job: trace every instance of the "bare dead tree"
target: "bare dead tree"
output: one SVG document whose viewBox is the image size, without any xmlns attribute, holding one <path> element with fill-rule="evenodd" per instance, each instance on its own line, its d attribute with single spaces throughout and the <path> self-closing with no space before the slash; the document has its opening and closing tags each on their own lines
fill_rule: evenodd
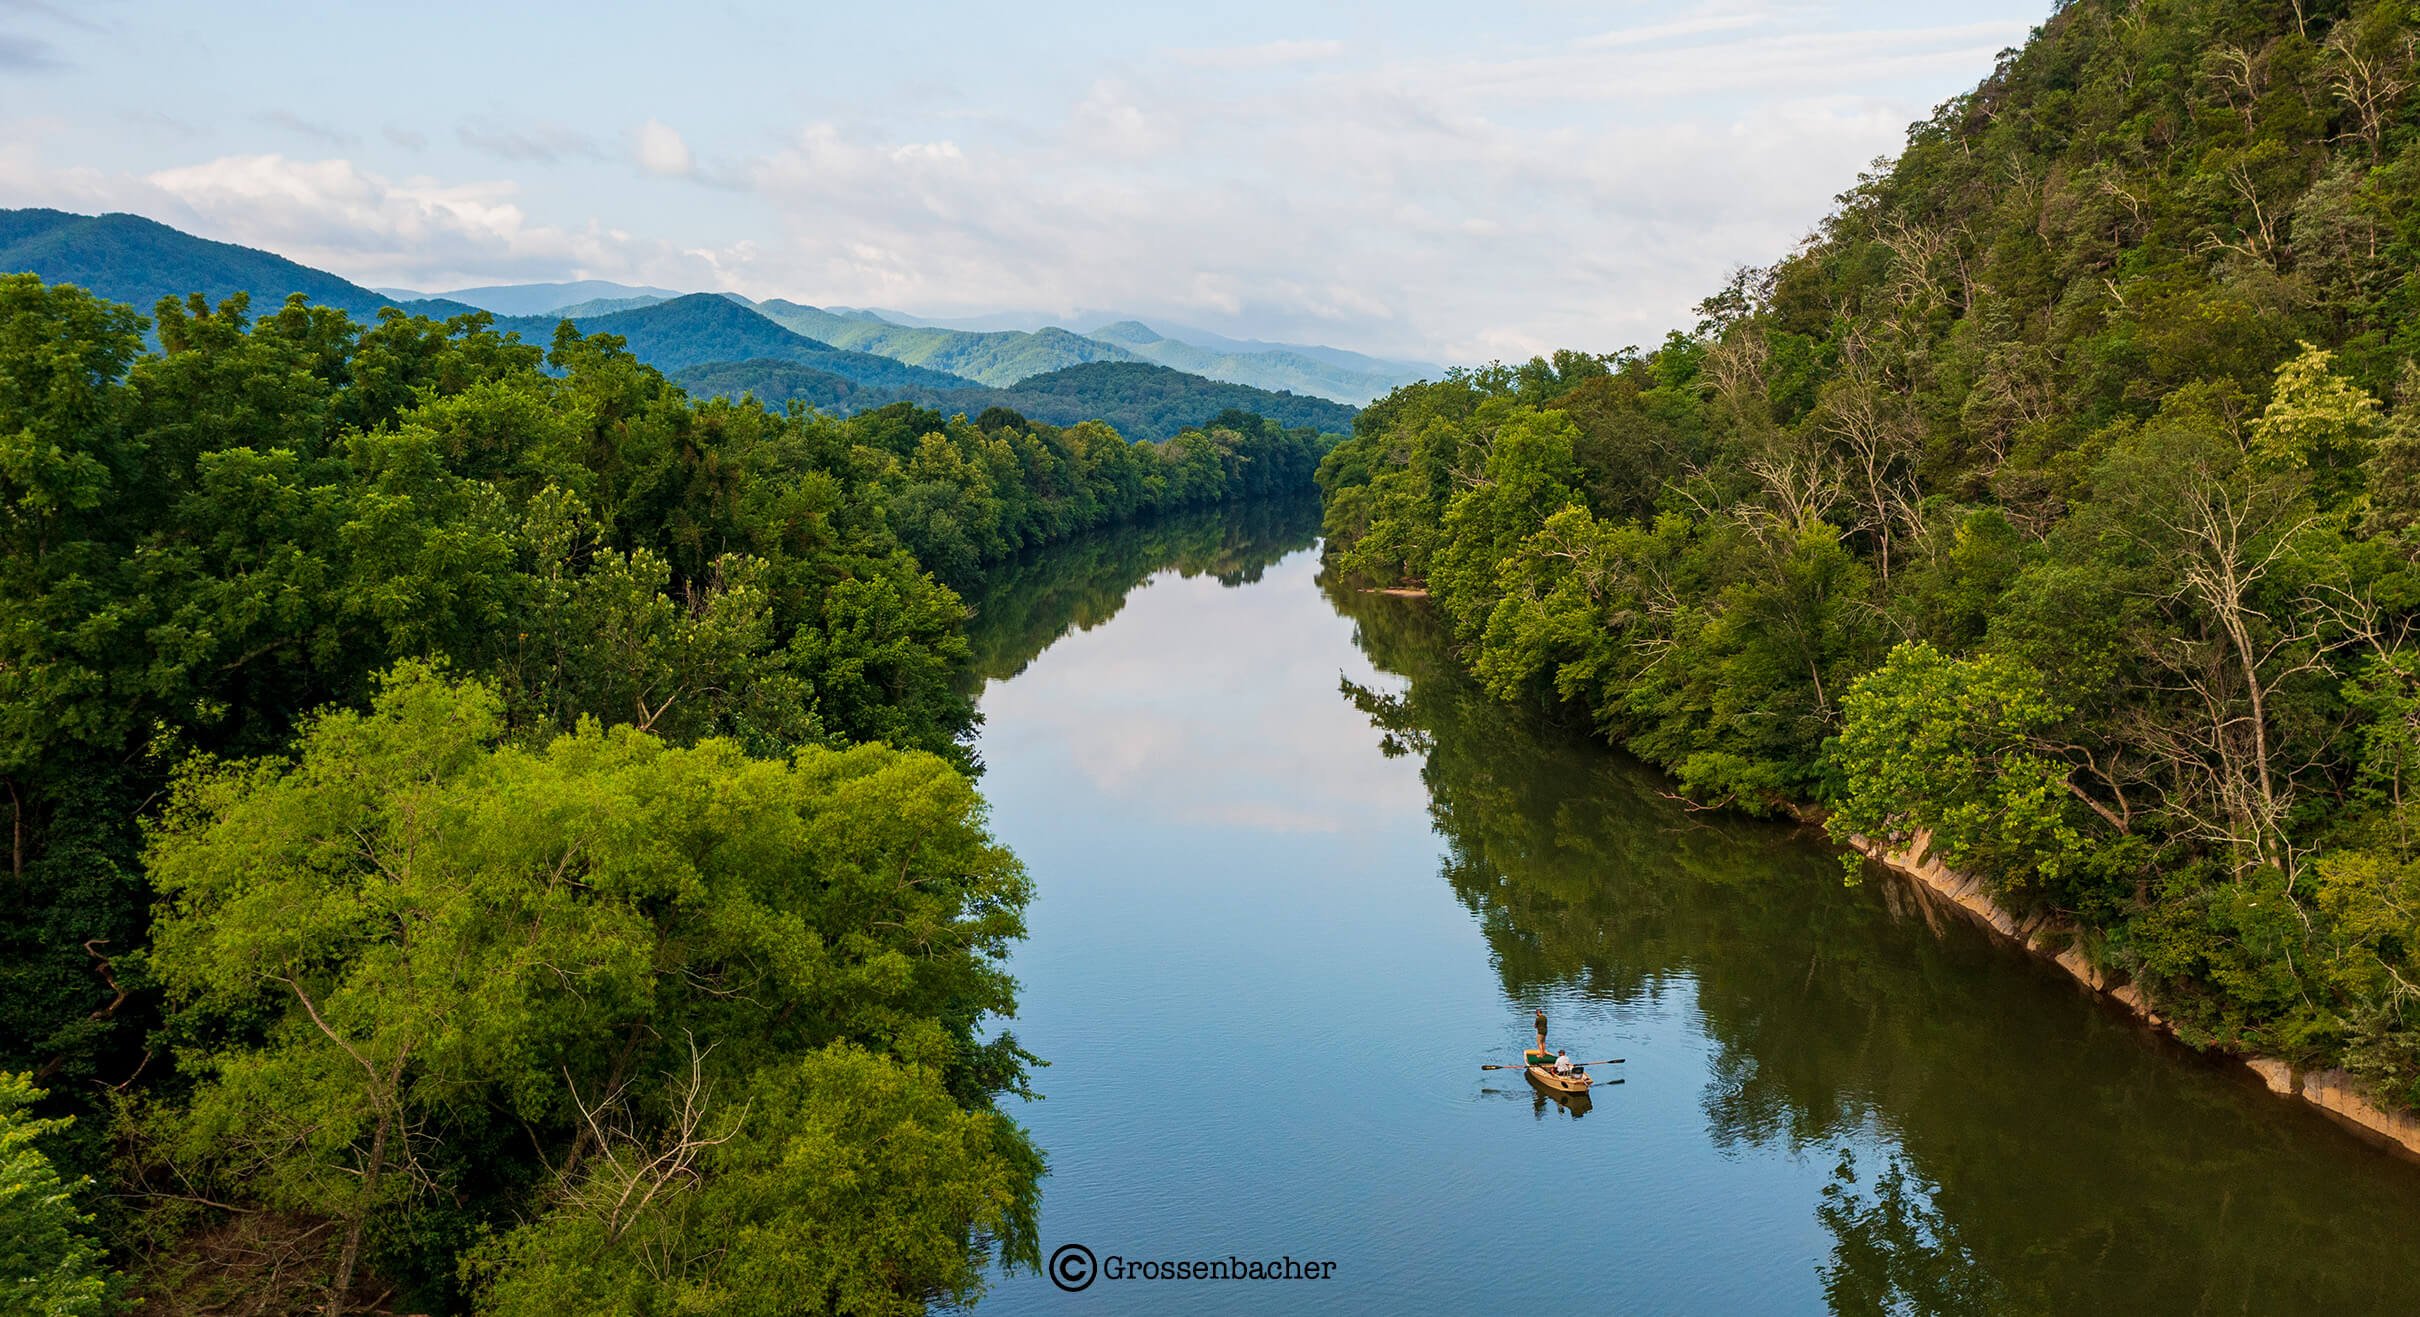
<svg viewBox="0 0 2420 1317">
<path fill-rule="evenodd" d="M 561 1178 L 557 1188 L 567 1203 L 601 1222 L 609 1242 L 618 1242 L 660 1197 L 702 1179 L 699 1162 L 710 1150 L 735 1138 L 747 1115 L 746 1105 L 726 1121 L 712 1122 L 712 1086 L 704 1064 L 713 1047 L 702 1048 L 689 1036 L 687 1074 L 668 1074 L 677 1105 L 662 1131 L 649 1134 L 627 1098 L 627 1088 L 612 1089 L 592 1105 L 581 1098 L 567 1071 L 564 1077 L 594 1151 L 583 1174 Z"/>
<path fill-rule="evenodd" d="M 2365 50 L 2355 23 L 2340 22 L 2323 45 L 2331 92 L 2353 112 L 2355 124 L 2353 135 L 2367 142 L 2374 160 L 2379 156 L 2384 132 L 2404 94 L 2412 88 L 2414 70 L 2415 36 L 2405 32 L 2384 50 Z"/>
<path fill-rule="evenodd" d="M 2269 582 L 2316 519 L 2280 487 L 2233 487 L 2215 472 L 2196 466 L 2180 472 L 2175 505 L 2155 516 L 2170 542 L 2164 565 L 2174 583 L 2159 600 L 2178 624 L 2146 642 L 2166 699 L 2152 701 L 2129 716 L 2128 738 L 2160 764 L 2162 803 L 2189 833 L 2224 849 L 2242 866 L 2269 863 L 2285 874 L 2290 895 L 2306 857 L 2288 830 L 2298 796 L 2298 780 L 2312 765 L 2291 764 L 2279 742 L 2277 700 L 2289 683 L 2326 670 L 2328 656 L 2377 632 L 2362 622 L 2360 601 L 2340 587 L 2324 584 L 2301 586 L 2279 604 L 2263 605 Z"/>
<path fill-rule="evenodd" d="M 2242 118 L 2247 139 L 2255 132 L 2255 108 L 2267 88 L 2266 61 L 2239 46 L 2223 44 L 2205 53 L 2201 72 L 2205 81 L 2214 88 L 2222 101 Z"/>
<path fill-rule="evenodd" d="M 2276 267 L 2279 248 L 2278 227 L 2282 217 L 2272 211 L 2249 164 L 2239 157 L 2225 165 L 2219 173 L 2230 189 L 2250 210 L 2251 224 L 2232 239 L 2213 232 L 2205 234 L 2197 246 L 2197 252 L 2228 251 Z"/>
<path fill-rule="evenodd" d="M 1769 345 L 1763 334 L 1751 328 L 1735 328 L 1707 349 L 1704 368 L 1714 383 L 1717 398 L 1736 415 L 1744 413 L 1751 402 L 1762 404 L 1766 391 L 1765 367 L 1769 358 Z"/>
<path fill-rule="evenodd" d="M 1744 467 L 1763 485 L 1768 507 L 1751 510 L 1793 533 L 1825 518 L 1842 501 L 1844 482 L 1839 460 L 1822 445 L 1784 443 L 1771 444 L 1765 452 L 1747 459 Z"/>
<path fill-rule="evenodd" d="M 1883 581 L 1890 578 L 1895 540 L 1902 527 L 1920 533 L 1919 492 L 1910 464 L 1921 445 L 1921 429 L 1902 398 L 1870 379 L 1852 378 L 1827 391 L 1822 407 L 1821 431 L 1833 441 L 1848 494 L 1859 510 L 1859 527 L 1875 534 L 1878 568 Z"/>
</svg>

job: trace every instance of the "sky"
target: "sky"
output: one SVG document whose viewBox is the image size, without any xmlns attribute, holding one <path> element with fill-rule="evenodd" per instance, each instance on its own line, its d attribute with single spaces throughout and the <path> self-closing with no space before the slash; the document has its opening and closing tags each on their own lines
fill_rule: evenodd
<svg viewBox="0 0 2420 1317">
<path fill-rule="evenodd" d="M 0 0 L 0 205 L 131 211 L 210 238 L 262 247 L 368 285 L 423 289 L 590 278 L 953 318 L 1015 311 L 1065 321 L 1112 310 L 1227 333 L 1454 364 L 1655 343 L 1737 267 L 1779 259 L 1931 108 L 1974 85 L 2049 12 L 2050 0 L 1664 0 L 1337 4 L 1260 0 L 1183 6 L 960 3 L 737 4 L 177 3 L 162 0 Z"/>
</svg>

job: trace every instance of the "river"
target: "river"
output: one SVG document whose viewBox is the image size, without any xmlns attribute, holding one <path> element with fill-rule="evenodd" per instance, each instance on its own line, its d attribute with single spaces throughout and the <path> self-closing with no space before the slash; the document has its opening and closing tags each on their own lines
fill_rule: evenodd
<svg viewBox="0 0 2420 1317">
<path fill-rule="evenodd" d="M 1007 1104 L 1047 1150 L 1042 1251 L 1082 1244 L 1096 1259 L 1092 1284 L 1074 1294 L 1029 1271 L 998 1277 L 979 1312 L 1455 1312 L 1567 1304 L 1605 1313 L 2420 1311 L 2420 1169 L 2265 1091 L 2242 1069 L 2193 1055 L 1873 868 L 1852 885 L 1819 834 L 1685 807 L 1644 767 L 1478 691 L 1457 669 L 1425 605 L 1322 581 L 1312 511 L 1264 508 L 1239 519 L 1192 518 L 1085 540 L 1004 572 L 976 602 L 986 792 L 995 830 L 1029 865 L 1039 891 L 1012 966 L 1023 984 L 1016 1036 L 1050 1064 L 1034 1076 L 1042 1101 Z M 1575 1058 L 1624 1057 L 1623 1083 L 1569 1106 L 1484 1063 L 1516 1060 L 1538 1005 Z M 1335 1264 L 1328 1280 L 1117 1280 L 1100 1273 L 1120 1259 L 1280 1258 Z"/>
</svg>

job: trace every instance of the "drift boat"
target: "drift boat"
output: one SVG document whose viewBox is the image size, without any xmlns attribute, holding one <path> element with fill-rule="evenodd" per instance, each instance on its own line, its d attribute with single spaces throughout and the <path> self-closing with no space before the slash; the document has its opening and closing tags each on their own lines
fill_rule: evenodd
<svg viewBox="0 0 2420 1317">
<path fill-rule="evenodd" d="M 1582 1070 L 1576 1069 L 1569 1075 L 1557 1074 L 1551 1057 L 1539 1060 L 1539 1053 L 1525 1053 L 1526 1072 L 1531 1082 L 1549 1090 L 1564 1093 L 1586 1093 L 1595 1082 Z"/>
</svg>

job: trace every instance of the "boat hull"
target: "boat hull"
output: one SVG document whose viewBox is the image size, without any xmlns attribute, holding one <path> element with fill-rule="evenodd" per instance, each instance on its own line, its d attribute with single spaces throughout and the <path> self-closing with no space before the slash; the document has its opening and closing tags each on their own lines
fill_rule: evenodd
<svg viewBox="0 0 2420 1317">
<path fill-rule="evenodd" d="M 1557 1074 L 1552 1067 L 1532 1065 L 1526 1068 L 1526 1073 L 1532 1082 L 1544 1088 L 1563 1093 L 1586 1093 L 1594 1083 L 1587 1074 L 1576 1072 L 1567 1076 Z"/>
</svg>

